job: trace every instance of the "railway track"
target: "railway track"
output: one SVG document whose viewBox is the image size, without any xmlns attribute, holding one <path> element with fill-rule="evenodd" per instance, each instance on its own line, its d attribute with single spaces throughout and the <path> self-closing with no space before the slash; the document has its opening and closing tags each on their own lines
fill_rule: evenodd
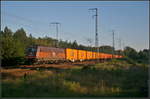
<svg viewBox="0 0 150 99">
<path fill-rule="evenodd" d="M 13 67 L 4 67 L 4 69 L 23 69 L 38 70 L 60 70 L 67 69 L 80 68 L 80 67 L 83 68 L 81 67 L 91 66 L 98 63 L 102 63 L 105 61 L 100 61 L 94 60 L 90 61 L 92 60 L 88 61 L 76 62 L 72 63 L 68 62 L 64 63 L 50 64 L 40 64 L 26 65 L 21 65 Z"/>
</svg>

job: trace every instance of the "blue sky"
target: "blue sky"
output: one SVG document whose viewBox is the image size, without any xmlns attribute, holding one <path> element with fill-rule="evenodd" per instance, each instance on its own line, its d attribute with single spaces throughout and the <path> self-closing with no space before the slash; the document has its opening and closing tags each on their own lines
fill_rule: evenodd
<svg viewBox="0 0 150 99">
<path fill-rule="evenodd" d="M 94 47 L 95 29 L 95 20 L 91 16 L 95 13 L 87 10 L 90 8 L 98 8 L 98 15 L 99 13 L 98 22 L 99 45 L 112 45 L 112 30 L 116 31 L 115 32 L 115 45 L 116 49 L 120 48 L 118 39 L 121 38 L 121 49 L 124 46 L 131 46 L 137 50 L 141 50 L 149 47 L 149 6 L 148 1 L 121 1 L 123 2 L 115 1 L 105 1 L 107 2 L 101 1 L 77 1 L 70 1 L 72 2 L 64 1 L 50 1 L 20 1 L 22 2 L 16 1 L 3 1 L 1 4 L 1 29 L 3 29 L 6 25 L 14 31 L 22 27 L 26 30 L 28 36 L 31 33 L 35 37 L 42 37 L 47 36 L 55 38 L 56 36 L 56 31 L 54 26 L 50 26 L 50 22 L 60 22 L 61 24 L 59 31 L 59 39 L 65 40 L 72 41 L 76 40 L 79 44 L 89 45 L 86 39 L 89 38 L 94 39 L 92 44 Z"/>
</svg>

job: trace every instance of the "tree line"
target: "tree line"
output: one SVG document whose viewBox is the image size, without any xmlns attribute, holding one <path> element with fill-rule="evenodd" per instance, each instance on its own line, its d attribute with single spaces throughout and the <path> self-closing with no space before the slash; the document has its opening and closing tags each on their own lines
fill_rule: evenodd
<svg viewBox="0 0 150 99">
<path fill-rule="evenodd" d="M 14 32 L 9 28 L 7 27 L 5 27 L 4 30 L 1 30 L 0 34 L 0 38 L 1 49 L 0 47 L 1 56 L 0 54 L 1 64 L 3 66 L 11 66 L 15 65 L 24 64 L 25 62 L 25 56 L 26 48 L 32 45 L 40 45 L 45 46 L 56 47 L 56 44 L 57 42 L 58 44 L 57 48 L 58 47 L 63 48 L 69 48 L 85 50 L 94 51 L 96 52 L 97 50 L 97 48 L 83 45 L 79 44 L 78 44 L 76 40 L 72 42 L 67 40 L 65 41 L 59 40 L 59 41 L 50 37 L 40 37 L 36 38 L 31 35 L 31 33 L 28 37 L 26 34 L 27 34 L 25 30 L 22 28 L 19 29 Z M 119 54 L 129 58 L 137 62 L 142 63 L 147 63 L 148 65 L 149 55 L 150 50 L 146 49 L 143 50 L 138 52 L 134 49 L 130 47 L 125 47 L 125 48 L 123 51 L 119 50 L 115 50 L 115 54 Z M 106 46 L 102 46 L 98 47 L 98 48 L 100 52 L 109 53 L 111 54 L 112 53 L 114 48 L 110 46 L 104 45 Z"/>
</svg>

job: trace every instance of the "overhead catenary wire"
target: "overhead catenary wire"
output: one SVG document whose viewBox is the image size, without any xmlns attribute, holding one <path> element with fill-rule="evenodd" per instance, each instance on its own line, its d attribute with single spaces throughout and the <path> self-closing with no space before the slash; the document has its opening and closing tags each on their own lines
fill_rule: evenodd
<svg viewBox="0 0 150 99">
<path fill-rule="evenodd" d="M 36 25 L 41 24 L 48 24 L 45 22 L 41 21 L 37 20 L 39 21 L 35 20 L 21 16 L 19 14 L 19 16 L 15 14 L 13 14 L 9 12 L 10 13 L 2 11 L 2 13 L 1 11 L 2 15 L 7 15 L 7 16 L 16 18 L 21 20 L 25 20 L 26 22 L 33 23 L 39 23 Z"/>
<path fill-rule="evenodd" d="M 28 29 L 32 29 L 32 31 L 35 31 L 31 34 L 39 34 L 41 37 L 41 35 L 44 36 L 43 34 L 45 34 L 45 36 L 49 37 L 48 33 L 45 29 L 41 28 L 40 24 L 41 26 L 41 24 L 46 26 L 48 31 L 48 26 L 46 25 L 50 23 L 45 22 L 41 21 L 43 22 L 35 20 L 33 20 L 29 18 L 23 17 L 19 15 L 16 15 L 11 13 L 5 12 L 3 10 L 2 14 L 4 17 L 5 19 L 5 16 L 10 17 L 9 19 L 12 19 L 12 23 L 15 23 L 17 19 L 18 20 L 20 21 L 18 21 L 19 23 L 18 22 L 19 26 L 24 26 L 30 28 Z M 42 31 L 42 33 L 39 33 L 39 31 Z M 69 33 L 71 32 L 67 33 L 67 35 L 71 34 Z M 51 28 L 51 32 L 53 32 L 52 30 Z M 52 33 L 50 34 L 54 35 Z M 43 32 L 44 31 L 46 32 Z M 60 35 L 59 36 L 60 38 Z"/>
<path fill-rule="evenodd" d="M 2 6 L 8 6 L 15 7 L 13 6 L 17 7 L 21 7 L 19 6 L 24 7 L 48 7 L 52 5 L 55 6 L 71 7 L 75 7 L 73 6 L 78 7 L 94 7 L 92 6 L 97 7 L 112 7 L 110 6 L 115 7 L 120 7 L 118 6 L 124 7 L 122 6 L 126 7 L 133 6 L 131 7 L 136 6 L 141 6 L 141 7 L 145 5 L 141 4 L 126 4 L 124 3 L 120 4 L 122 3 L 118 4 L 76 4 L 74 3 L 70 4 L 66 4 L 63 2 L 51 2 L 48 4 L 43 4 L 39 3 L 35 4 L 36 3 L 32 4 L 28 3 L 20 4 L 2 4 Z"/>
<path fill-rule="evenodd" d="M 40 28 L 40 25 L 38 27 L 38 23 L 39 24 L 47 25 L 46 26 L 48 25 L 44 22 L 37 21 L 27 18 L 13 14 L 5 12 L 4 11 L 2 15 L 5 16 L 12 18 L 12 23 L 13 23 L 17 22 L 13 20 L 15 19 L 16 20 L 20 20 L 18 22 L 20 23 L 17 23 L 21 26 L 26 26 L 24 27 L 32 28 L 33 32 L 34 30 L 36 34 L 40 34 L 41 35 L 42 34 L 43 36 L 43 33 L 45 34 L 46 33 L 45 37 L 47 34 L 46 32 L 45 32 L 41 33 L 37 33 L 40 31 L 45 31 L 45 30 Z M 3 19 L 4 22 L 5 17 L 2 17 Z"/>
</svg>

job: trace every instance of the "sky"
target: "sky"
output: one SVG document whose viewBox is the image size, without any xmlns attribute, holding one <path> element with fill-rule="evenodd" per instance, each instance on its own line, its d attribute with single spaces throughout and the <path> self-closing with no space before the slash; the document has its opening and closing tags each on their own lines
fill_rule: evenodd
<svg viewBox="0 0 150 99">
<path fill-rule="evenodd" d="M 56 38 L 56 29 L 55 25 L 49 25 L 53 22 L 58 22 L 62 24 L 59 27 L 59 33 L 58 35 L 59 39 L 64 40 L 72 41 L 76 40 L 80 44 L 87 45 L 91 45 L 87 40 L 88 38 L 92 39 L 92 47 L 95 43 L 95 17 L 91 17 L 96 13 L 87 9 L 92 8 L 98 8 L 98 31 L 99 45 L 108 45 L 112 46 L 112 30 L 114 30 L 115 36 L 115 49 L 123 49 L 123 47 L 128 46 L 136 49 L 137 51 L 149 48 L 149 2 L 147 1 L 90 1 L 35 1 L 1 1 L 1 29 L 3 30 L 6 25 L 14 32 L 20 28 L 24 28 L 27 33 L 27 35 L 31 34 L 35 37 L 42 37 L 46 36 Z"/>
</svg>

